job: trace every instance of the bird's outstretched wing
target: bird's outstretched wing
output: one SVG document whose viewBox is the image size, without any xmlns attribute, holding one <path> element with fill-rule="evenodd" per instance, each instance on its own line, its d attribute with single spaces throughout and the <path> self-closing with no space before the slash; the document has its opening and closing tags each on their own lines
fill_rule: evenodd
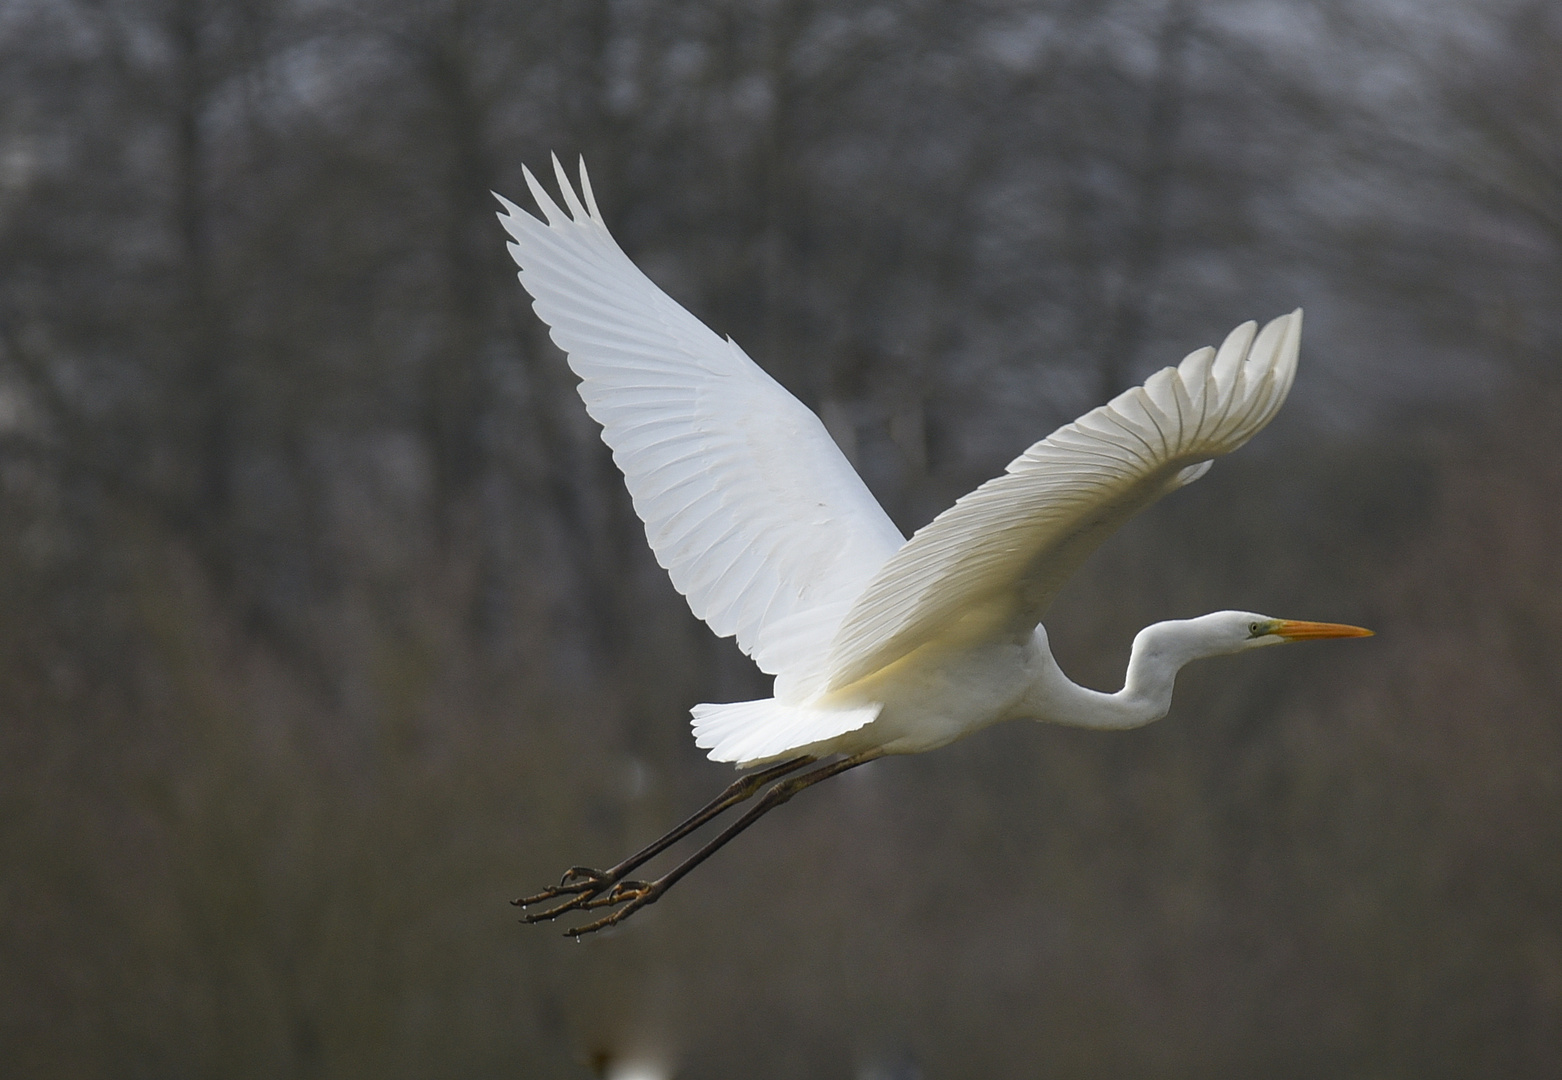
<svg viewBox="0 0 1562 1080">
<path fill-rule="evenodd" d="M 1212 459 L 1240 447 L 1271 420 L 1284 401 L 1294 377 L 1301 325 L 1300 310 L 1272 321 L 1258 334 L 1254 322 L 1235 328 L 1218 351 L 1205 347 L 1035 444 L 1007 466 L 1006 473 L 980 486 L 915 534 L 878 572 L 848 613 L 832 645 L 828 662 L 828 690 L 840 690 L 939 639 L 982 635 L 1006 627 L 1024 633 L 1038 623 L 1064 581 L 1109 533 L 1162 495 L 1202 476 Z"/>
<path fill-rule="evenodd" d="M 546 223 L 500 197 L 521 282 L 580 381 L 579 391 L 622 472 L 653 552 L 695 614 L 720 636 L 735 635 L 741 648 L 767 673 L 805 672 L 816 678 L 831 639 L 848 607 L 904 540 L 813 413 L 753 362 L 730 338 L 722 339 L 664 293 L 629 260 L 606 229 L 582 161 L 578 196 L 554 157 L 553 164 L 568 215 L 556 205 L 528 169 L 524 176 Z"/>
</svg>

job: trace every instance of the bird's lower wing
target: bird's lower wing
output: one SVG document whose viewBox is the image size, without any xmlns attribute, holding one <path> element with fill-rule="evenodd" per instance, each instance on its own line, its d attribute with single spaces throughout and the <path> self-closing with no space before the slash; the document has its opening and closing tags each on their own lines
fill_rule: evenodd
<svg viewBox="0 0 1562 1080">
<path fill-rule="evenodd" d="M 553 164 L 569 214 L 558 207 L 528 170 L 525 178 L 547 222 L 504 200 L 503 222 L 524 288 L 581 382 L 579 391 L 624 476 L 652 550 L 696 615 L 721 636 L 733 635 L 764 671 L 778 675 L 801 670 L 816 678 L 840 618 L 874 574 L 904 541 L 815 416 L 729 340 L 719 337 L 664 293 L 631 262 L 607 231 L 582 164 L 578 196 L 555 158 Z"/>
<path fill-rule="evenodd" d="M 1027 629 L 1038 623 L 1064 581 L 1099 543 L 1122 523 L 1162 495 L 1202 476 L 1212 459 L 1242 445 L 1273 418 L 1289 392 L 1298 355 L 1301 311 L 1272 320 L 1260 333 L 1252 322 L 1234 329 L 1219 350 L 1204 348 L 1032 446 L 1000 475 L 964 497 L 921 530 L 884 564 L 842 622 L 828 660 L 828 689 L 841 690 L 935 640 L 952 635 L 990 633 L 999 628 Z"/>
</svg>

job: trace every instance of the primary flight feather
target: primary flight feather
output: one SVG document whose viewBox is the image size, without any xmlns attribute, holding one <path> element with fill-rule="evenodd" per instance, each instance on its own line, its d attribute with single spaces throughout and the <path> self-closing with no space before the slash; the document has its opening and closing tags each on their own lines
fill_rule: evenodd
<svg viewBox="0 0 1562 1080">
<path fill-rule="evenodd" d="M 1043 439 L 906 541 L 815 417 L 728 338 L 719 337 L 664 293 L 627 258 L 608 231 L 581 162 L 579 193 L 552 159 L 565 210 L 525 171 L 541 220 L 500 197 L 520 280 L 580 382 L 579 392 L 614 455 L 656 556 L 695 614 L 775 677 L 773 698 L 693 708 L 695 739 L 714 759 L 749 765 L 791 758 L 739 782 L 686 824 L 607 872 L 575 868 L 560 886 L 525 901 L 572 897 L 534 919 L 597 906 L 623 905 L 580 931 L 608 926 L 650 901 L 757 816 L 809 784 L 881 755 L 929 750 L 998 721 L 1021 717 L 1098 727 L 1136 727 L 1166 714 L 1177 669 L 1193 659 L 1304 638 L 1364 636 L 1359 628 L 1230 612 L 1148 626 L 1135 640 L 1124 689 L 1109 695 L 1072 684 L 1055 665 L 1040 620 L 1064 581 L 1107 535 L 1159 497 L 1202 476 L 1214 458 L 1240 447 L 1272 419 L 1290 391 L 1299 352 L 1301 311 L 1234 329 L 1219 349 L 1204 348 Z M 629 881 L 628 872 L 772 779 L 779 781 L 748 814 L 664 878 L 650 883 Z M 847 757 L 793 779 L 779 778 L 833 753 Z"/>
</svg>

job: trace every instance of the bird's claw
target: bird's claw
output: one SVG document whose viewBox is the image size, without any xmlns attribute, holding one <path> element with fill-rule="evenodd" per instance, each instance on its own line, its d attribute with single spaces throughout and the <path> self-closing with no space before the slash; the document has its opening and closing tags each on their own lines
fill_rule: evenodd
<svg viewBox="0 0 1562 1080">
<path fill-rule="evenodd" d="M 553 891 L 559 894 L 585 892 L 595 892 L 610 886 L 617 880 L 611 872 L 600 871 L 590 867 L 576 866 L 567 870 L 561 879 L 560 883 Z"/>
<path fill-rule="evenodd" d="M 564 903 L 540 912 L 528 914 L 522 918 L 524 922 L 531 923 L 552 919 L 565 912 L 584 905 L 615 884 L 617 880 L 608 873 L 588 867 L 576 866 L 566 871 L 557 886 L 548 888 L 536 894 L 515 899 L 510 903 L 523 909 L 565 896 L 572 897 Z"/>
</svg>

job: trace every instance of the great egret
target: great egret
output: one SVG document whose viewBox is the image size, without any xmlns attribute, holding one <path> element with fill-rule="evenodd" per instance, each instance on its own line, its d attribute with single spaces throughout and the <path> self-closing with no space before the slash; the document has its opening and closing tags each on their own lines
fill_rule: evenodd
<svg viewBox="0 0 1562 1080">
<path fill-rule="evenodd" d="M 1192 660 L 1304 639 L 1367 636 L 1362 628 L 1229 611 L 1150 625 L 1135 636 L 1123 689 L 1110 695 L 1071 683 L 1052 657 L 1041 619 L 1065 579 L 1119 524 L 1163 495 L 1201 477 L 1214 459 L 1242 445 L 1274 417 L 1291 387 L 1298 355 L 1301 311 L 1234 329 L 1219 349 L 1203 348 L 1040 441 L 906 540 L 876 502 L 817 418 L 728 339 L 720 338 L 658 288 L 624 254 L 605 227 L 582 160 L 578 195 L 555 156 L 552 161 L 567 214 L 526 169 L 525 179 L 546 223 L 500 197 L 520 280 L 581 383 L 578 390 L 620 468 L 655 555 L 691 608 L 718 635 L 731 637 L 774 681 L 774 697 L 693 707 L 693 735 L 713 760 L 758 767 L 665 836 L 607 871 L 573 867 L 557 886 L 514 902 L 522 907 L 565 898 L 525 920 L 549 920 L 571 910 L 611 908 L 610 913 L 565 933 L 578 936 L 618 922 L 647 904 L 763 814 L 813 784 L 883 755 L 925 752 L 1003 720 L 1023 718 L 1112 730 L 1142 726 L 1167 714 L 1178 669 Z M 775 780 L 750 810 L 664 876 L 650 882 L 629 879 L 632 870 Z M 804 766 L 839 754 L 835 760 L 793 777 Z"/>
</svg>

